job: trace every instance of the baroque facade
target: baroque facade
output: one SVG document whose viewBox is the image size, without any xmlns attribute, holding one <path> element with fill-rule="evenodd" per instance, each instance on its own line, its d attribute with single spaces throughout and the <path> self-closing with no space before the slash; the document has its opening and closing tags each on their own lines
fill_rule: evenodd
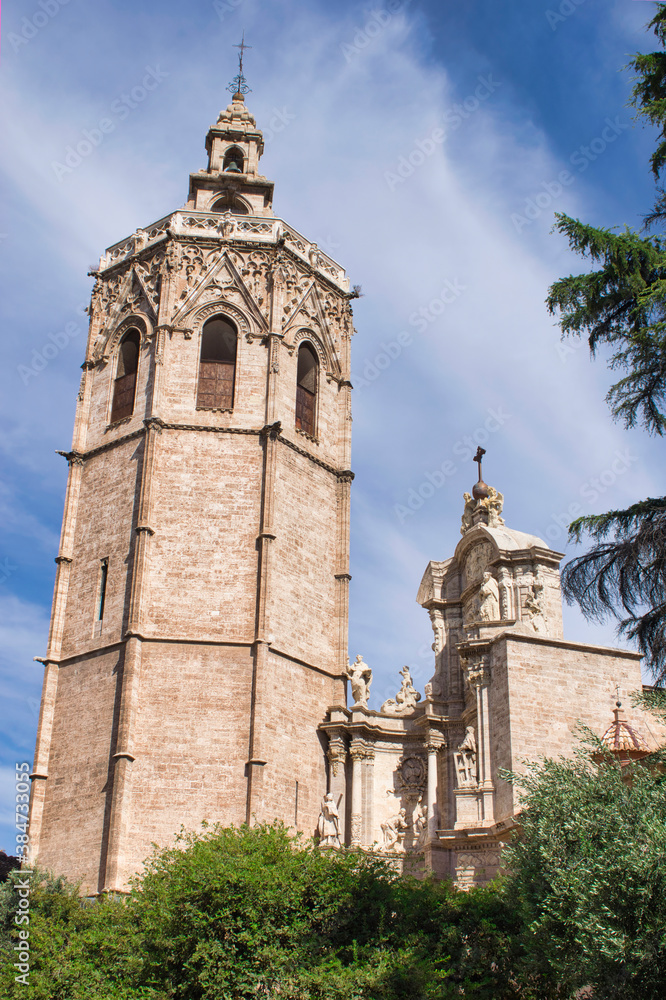
<svg viewBox="0 0 666 1000">
<path fill-rule="evenodd" d="M 273 184 L 258 172 L 264 142 L 239 88 L 206 137 L 208 168 L 191 175 L 187 205 L 108 249 L 94 274 L 89 336 L 78 398 L 60 547 L 33 772 L 30 819 L 31 861 L 81 881 L 88 893 L 123 890 L 156 843 L 166 845 L 181 827 L 197 828 L 202 820 L 227 824 L 279 819 L 330 847 L 354 845 L 471 885 L 496 873 L 503 835 L 513 826 L 519 802 L 501 773 L 543 753 L 569 753 L 576 719 L 601 732 L 616 685 L 627 694 L 641 686 L 638 655 L 564 641 L 557 552 L 503 523 L 501 496 L 481 483 L 465 498 L 462 537 L 451 560 L 429 563 L 417 597 L 434 627 L 434 673 L 422 699 L 404 666 L 399 691 L 376 711 L 367 708 L 371 671 L 360 655 L 351 666 L 347 658 L 351 413 L 350 352 L 353 293 L 342 267 L 272 212 Z"/>
<path fill-rule="evenodd" d="M 434 673 L 421 699 L 405 666 L 399 692 L 376 712 L 368 709 L 358 661 L 349 671 L 357 680 L 353 706 L 332 706 L 321 729 L 327 734 L 331 789 L 340 805 L 341 841 L 382 853 L 411 870 L 428 869 L 465 887 L 490 881 L 499 871 L 501 848 L 515 827 L 520 809 L 519 789 L 506 779 L 505 771 L 519 772 L 529 760 L 570 754 L 579 722 L 601 735 L 606 728 L 614 698 L 642 690 L 639 653 L 566 641 L 563 636 L 559 565 L 562 556 L 538 538 L 507 527 L 502 516 L 503 496 L 479 479 L 472 495 L 466 493 L 460 540 L 451 559 L 428 563 L 416 599 L 429 615 L 433 631 Z M 651 734 L 652 750 L 666 733 L 636 708 L 631 715 Z M 640 751 L 649 749 L 641 735 L 622 722 Z M 611 751 L 617 746 L 617 709 L 615 724 L 606 731 Z M 363 663 L 366 690 L 372 671 Z"/>
</svg>

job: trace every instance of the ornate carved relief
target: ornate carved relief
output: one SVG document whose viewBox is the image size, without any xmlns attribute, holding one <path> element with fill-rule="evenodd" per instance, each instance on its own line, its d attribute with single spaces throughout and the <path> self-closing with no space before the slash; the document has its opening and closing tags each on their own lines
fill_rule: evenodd
<svg viewBox="0 0 666 1000">
<path fill-rule="evenodd" d="M 463 570 L 463 589 L 480 580 L 493 556 L 493 548 L 490 542 L 484 541 L 474 546 L 465 556 Z"/>
<path fill-rule="evenodd" d="M 470 688 L 483 687 L 488 685 L 490 681 L 490 659 L 489 654 L 485 652 L 470 651 L 460 652 L 461 659 L 461 663 L 465 678 Z"/>
<path fill-rule="evenodd" d="M 426 762 L 423 756 L 415 754 L 408 754 L 403 757 L 398 764 L 396 771 L 398 783 L 398 788 L 401 794 L 407 793 L 411 794 L 424 792 L 427 782 L 427 769 Z"/>
<path fill-rule="evenodd" d="M 531 587 L 524 595 L 523 604 L 523 617 L 534 629 L 538 633 L 544 633 L 547 631 L 548 621 L 545 611 L 545 603 L 544 582 L 538 567 Z"/>
</svg>

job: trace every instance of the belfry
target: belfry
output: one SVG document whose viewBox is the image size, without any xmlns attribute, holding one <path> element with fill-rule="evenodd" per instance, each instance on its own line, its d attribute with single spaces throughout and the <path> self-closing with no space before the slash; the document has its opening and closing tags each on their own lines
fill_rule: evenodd
<svg viewBox="0 0 666 1000">
<path fill-rule="evenodd" d="M 348 279 L 339 265 L 273 213 L 273 184 L 259 172 L 263 138 L 245 104 L 242 63 L 231 102 L 206 135 L 207 169 L 191 174 L 187 205 L 109 248 L 100 261 L 90 307 L 90 328 L 77 406 L 68 481 L 35 757 L 30 821 L 31 857 L 44 866 L 80 879 L 89 893 L 122 889 L 156 842 L 167 843 L 181 826 L 275 819 L 309 833 L 315 828 L 326 781 L 326 757 L 317 728 L 330 704 L 344 703 L 347 654 L 350 472 L 350 339 L 353 332 Z"/>
</svg>

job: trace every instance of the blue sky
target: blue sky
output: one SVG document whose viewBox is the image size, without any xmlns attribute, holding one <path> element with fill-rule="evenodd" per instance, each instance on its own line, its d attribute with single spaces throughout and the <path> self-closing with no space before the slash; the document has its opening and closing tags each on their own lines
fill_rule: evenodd
<svg viewBox="0 0 666 1000">
<path fill-rule="evenodd" d="M 631 75 L 620 72 L 632 52 L 653 47 L 643 28 L 656 5 L 642 0 L 472 0 L 367 4 L 263 0 L 104 2 L 36 0 L 5 4 L 1 48 L 0 259 L 4 356 L 0 424 L 3 470 L 0 500 L 4 530 L 0 548 L 0 691 L 4 711 L 0 751 L 0 847 L 13 849 L 11 798 L 14 762 L 32 759 L 43 668 L 31 658 L 44 653 L 67 466 L 54 450 L 69 448 L 86 328 L 83 310 L 92 286 L 86 272 L 105 247 L 184 204 L 189 172 L 205 164 L 205 132 L 229 98 L 224 88 L 235 71 L 235 48 L 243 29 L 253 48 L 247 55 L 248 103 L 268 139 L 261 169 L 276 183 L 275 211 L 338 259 L 365 294 L 355 303 L 352 558 L 350 654 L 361 652 L 375 670 L 374 707 L 398 688 L 398 669 L 408 662 L 420 689 L 433 671 L 429 620 L 414 599 L 427 560 L 447 558 L 458 540 L 463 493 L 475 479 L 467 445 L 481 442 L 488 450 L 484 477 L 504 493 L 506 521 L 564 551 L 570 505 L 590 514 L 663 492 L 659 444 L 611 423 L 604 399 L 611 378 L 601 359 L 592 364 L 584 346 L 564 350 L 543 302 L 550 282 L 581 267 L 560 238 L 549 233 L 556 210 L 599 224 L 637 226 L 653 199 L 650 130 L 633 125 L 626 105 Z M 115 127 L 70 173 L 53 168 L 104 117 Z M 566 610 L 567 636 L 580 641 L 614 643 L 612 626 L 591 626 L 573 609 Z M 122 98 L 149 74 L 156 86 L 130 108 Z"/>
</svg>

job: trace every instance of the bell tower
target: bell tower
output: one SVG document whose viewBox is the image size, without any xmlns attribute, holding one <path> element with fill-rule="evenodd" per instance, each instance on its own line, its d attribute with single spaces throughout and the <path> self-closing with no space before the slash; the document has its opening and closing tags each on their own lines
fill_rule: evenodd
<svg viewBox="0 0 666 1000">
<path fill-rule="evenodd" d="M 347 655 L 350 458 L 350 339 L 353 332 L 348 279 L 339 265 L 273 213 L 273 184 L 258 172 L 263 137 L 246 105 L 242 66 L 229 105 L 207 133 L 208 169 L 191 175 L 187 205 L 110 247 L 100 260 L 90 306 L 90 327 L 76 414 L 69 472 L 33 773 L 29 856 L 43 866 L 77 879 L 91 892 L 122 890 L 155 843 L 168 844 L 181 825 L 194 829 L 204 819 L 225 824 L 277 819 L 312 834 L 326 786 L 326 751 L 316 730 L 330 704 L 344 704 Z"/>
</svg>

